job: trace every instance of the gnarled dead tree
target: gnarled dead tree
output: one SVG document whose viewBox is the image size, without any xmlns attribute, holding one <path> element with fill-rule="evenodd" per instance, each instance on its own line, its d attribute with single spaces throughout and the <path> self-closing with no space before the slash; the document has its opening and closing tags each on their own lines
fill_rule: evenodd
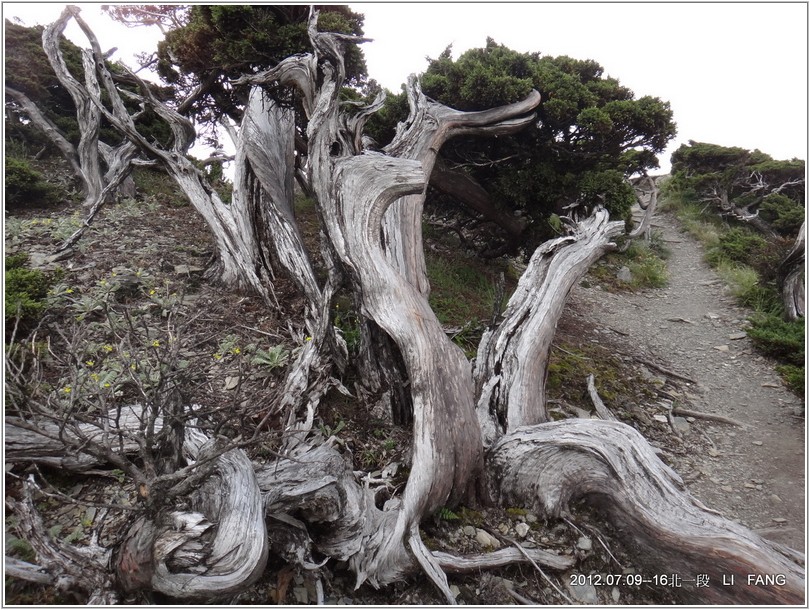
<svg viewBox="0 0 810 610">
<path fill-rule="evenodd" d="M 785 317 L 789 320 L 795 320 L 805 315 L 805 284 L 804 280 L 805 256 L 805 240 L 806 220 L 802 224 L 793 246 L 788 254 L 780 265 L 779 273 L 782 290 L 782 296 L 785 312 Z"/>
<path fill-rule="evenodd" d="M 176 129 L 175 150 L 163 152 L 144 140 L 131 120 L 104 109 L 104 115 L 144 153 L 159 160 L 183 187 L 214 230 L 222 256 L 247 285 L 267 292 L 270 266 L 255 267 L 261 255 L 271 256 L 296 282 L 309 304 L 307 316 L 312 338 L 301 351 L 286 382 L 288 394 L 273 408 L 284 413 L 287 429 L 280 455 L 263 464 L 251 464 L 236 444 L 208 438 L 178 410 L 161 420 L 153 413 L 145 430 L 142 418 L 104 418 L 76 423 L 63 413 L 59 433 L 49 432 L 49 413 L 28 411 L 8 429 L 27 431 L 7 460 L 52 463 L 54 442 L 75 458 L 59 462 L 64 468 L 88 469 L 81 455 L 116 461 L 133 446 L 151 456 L 156 475 L 140 481 L 141 509 L 113 549 L 102 549 L 86 559 L 69 558 L 43 534 L 30 501 L 13 504 L 26 531 L 39 532 L 32 542 L 46 571 L 28 567 L 32 580 L 69 573 L 69 561 L 85 561 L 94 577 L 88 585 L 97 599 L 112 599 L 109 589 L 161 591 L 177 598 L 211 599 L 246 588 L 262 572 L 269 552 L 317 575 L 316 555 L 346 561 L 360 583 L 382 586 L 422 570 L 451 602 L 455 600 L 444 573 L 528 560 L 557 570 L 571 567 L 571 559 L 539 551 L 505 551 L 465 558 L 429 551 L 420 537 L 419 522 L 441 507 L 464 502 L 496 502 L 533 506 L 549 519 L 562 515 L 579 499 L 594 501 L 638 549 L 651 573 L 681 572 L 736 575 L 741 586 L 705 590 L 686 584 L 678 592 L 692 603 L 803 603 L 804 583 L 802 560 L 699 504 L 635 429 L 617 421 L 549 421 L 543 396 L 549 348 L 569 290 L 599 256 L 611 248 L 621 226 L 599 208 L 588 219 L 571 219 L 569 235 L 544 244 L 535 253 L 501 320 L 484 334 L 474 369 L 461 350 L 449 340 L 429 305 L 421 249 L 421 207 L 436 153 L 444 141 L 459 134 L 499 134 L 535 121 L 536 91 L 522 102 L 482 112 L 460 112 L 425 99 L 415 78 L 409 82 L 410 115 L 383 153 L 362 150 L 363 123 L 379 103 L 361 109 L 340 105 L 344 46 L 357 38 L 317 31 L 315 12 L 308 28 L 315 53 L 290 57 L 271 70 L 239 81 L 254 86 L 240 131 L 234 204 L 225 207 L 184 157 L 191 125 L 143 91 L 140 97 Z M 330 440 L 318 442 L 310 432 L 319 403 L 346 354 L 328 318 L 332 298 L 340 282 L 352 293 L 361 315 L 388 343 L 409 383 L 413 440 L 410 472 L 402 494 L 394 495 L 358 480 L 350 464 Z M 297 88 L 308 117 L 307 179 L 320 213 L 328 278 L 319 283 L 290 211 L 291 123 L 286 113 L 265 97 L 263 83 Z M 173 439 L 163 432 L 162 422 L 182 425 L 182 457 L 173 470 L 160 474 L 160 454 L 148 443 Z M 762 571 L 784 574 L 785 585 L 745 586 L 745 574 Z M 105 562 L 111 553 L 117 580 L 103 579 Z M 40 456 L 30 440 L 42 436 Z M 14 565 L 18 577 L 27 568 Z"/>
</svg>

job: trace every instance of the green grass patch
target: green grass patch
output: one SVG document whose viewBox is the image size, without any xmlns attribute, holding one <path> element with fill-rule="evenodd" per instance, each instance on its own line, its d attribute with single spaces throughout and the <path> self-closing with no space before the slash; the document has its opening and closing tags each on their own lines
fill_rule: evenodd
<svg viewBox="0 0 810 610">
<path fill-rule="evenodd" d="M 428 254 L 426 264 L 431 290 L 429 301 L 441 324 L 463 327 L 472 321 L 484 320 L 492 316 L 495 293 L 495 283 L 492 277 L 487 274 L 476 261 L 468 260 L 463 257 L 453 258 L 435 254 Z"/>
</svg>

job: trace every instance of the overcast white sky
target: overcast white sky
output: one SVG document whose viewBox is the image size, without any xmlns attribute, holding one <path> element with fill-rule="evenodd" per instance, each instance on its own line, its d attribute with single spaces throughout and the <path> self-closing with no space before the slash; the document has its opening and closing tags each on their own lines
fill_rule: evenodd
<svg viewBox="0 0 810 610">
<path fill-rule="evenodd" d="M 488 36 L 516 50 L 597 60 L 606 72 L 639 95 L 654 95 L 672 103 L 679 136 L 661 158 L 662 169 L 669 170 L 669 156 L 683 141 L 694 140 L 761 150 L 777 158 L 807 158 L 808 5 L 804 3 L 500 3 L 360 3 L 350 5 L 365 16 L 365 33 L 375 41 L 364 45 L 370 76 L 394 92 L 410 73 L 424 71 L 427 57 L 436 57 L 451 43 L 456 57 L 466 49 L 483 46 Z M 161 34 L 143 28 L 127 29 L 100 16 L 99 4 L 79 4 L 104 48 L 119 47 L 118 58 L 133 66 L 132 52 L 153 49 Z M 21 16 L 25 25 L 51 22 L 63 8 L 63 3 L 3 3 L 3 17 Z"/>
</svg>

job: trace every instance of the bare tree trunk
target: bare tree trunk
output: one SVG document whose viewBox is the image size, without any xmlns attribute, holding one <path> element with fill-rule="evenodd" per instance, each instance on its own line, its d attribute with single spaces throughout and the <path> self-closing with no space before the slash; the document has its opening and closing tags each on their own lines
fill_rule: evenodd
<svg viewBox="0 0 810 610">
<path fill-rule="evenodd" d="M 644 213 L 638 226 L 631 231 L 627 238 L 627 243 L 625 248 L 635 239 L 642 236 L 648 244 L 651 238 L 652 220 L 657 210 L 658 196 L 659 192 L 654 178 L 647 175 L 643 180 L 638 183 L 633 185 L 636 192 L 639 204 Z M 642 191 L 641 182 L 645 182 L 646 189 Z M 649 199 L 645 204 L 644 200 L 649 192 Z"/>
<path fill-rule="evenodd" d="M 507 233 L 512 240 L 518 239 L 524 232 L 527 226 L 526 221 L 518 218 L 496 207 L 485 189 L 475 180 L 463 171 L 450 169 L 440 162 L 435 166 L 430 178 L 430 186 L 434 187 L 440 191 L 453 197 L 466 206 L 486 219 L 493 222 Z"/>
<path fill-rule="evenodd" d="M 575 226 L 573 235 L 545 242 L 535 252 L 506 308 L 503 321 L 497 328 L 485 332 L 478 350 L 475 375 L 478 397 L 478 414 L 488 444 L 494 441 L 501 431 L 510 431 L 522 426 L 548 421 L 545 400 L 545 385 L 549 352 L 557 324 L 570 291 L 592 264 L 614 245 L 610 240 L 622 232 L 622 222 L 609 222 L 607 210 L 597 209 L 591 217 Z"/>
<path fill-rule="evenodd" d="M 806 220 L 800 229 L 793 247 L 780 266 L 781 291 L 785 312 L 785 317 L 789 320 L 795 320 L 805 315 L 804 273 L 805 253 L 805 238 Z"/>
</svg>

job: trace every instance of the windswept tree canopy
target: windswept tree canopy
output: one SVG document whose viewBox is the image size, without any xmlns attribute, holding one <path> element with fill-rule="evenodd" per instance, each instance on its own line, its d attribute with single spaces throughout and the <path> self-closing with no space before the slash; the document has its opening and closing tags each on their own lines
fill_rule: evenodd
<svg viewBox="0 0 810 610">
<path fill-rule="evenodd" d="M 142 9 L 140 13 L 115 14 L 118 20 L 150 23 L 157 19 L 164 29 L 169 28 L 163 41 L 159 43 L 156 69 L 161 78 L 176 89 L 179 99 L 187 98 L 198 87 L 197 93 L 181 109 L 183 114 L 193 114 L 198 121 L 213 122 L 223 115 L 239 120 L 246 100 L 246 90 L 231 87 L 229 81 L 247 73 L 253 73 L 271 68 L 288 56 L 312 50 L 307 33 L 307 23 L 310 7 L 306 5 L 195 5 L 188 7 L 158 7 L 152 11 Z M 319 30 L 362 36 L 363 16 L 344 6 L 317 6 L 321 13 Z M 358 46 L 350 45 L 346 58 L 347 83 L 355 86 L 363 83 L 366 76 L 366 64 Z"/>
<path fill-rule="evenodd" d="M 762 151 L 691 141 L 683 145 L 672 155 L 673 187 L 688 190 L 695 198 L 716 204 L 719 212 L 735 216 L 744 221 L 755 221 L 754 226 L 764 232 L 771 230 L 785 237 L 792 237 L 796 235 L 804 219 L 805 209 L 805 162 L 799 159 L 776 160 Z"/>
<path fill-rule="evenodd" d="M 460 170 L 486 188 L 493 205 L 513 211 L 520 210 L 539 228 L 545 225 L 544 219 L 575 201 L 590 207 L 603 202 L 616 218 L 626 219 L 635 197 L 625 178 L 658 167 L 658 156 L 677 132 L 668 102 L 649 96 L 638 98 L 615 78 L 605 76 L 603 69 L 596 61 L 544 56 L 539 53 L 520 53 L 488 39 L 486 47 L 467 51 L 454 61 L 449 48 L 432 61 L 421 78 L 425 95 L 460 110 L 477 110 L 518 100 L 532 89 L 538 90 L 542 97 L 536 125 L 509 137 L 485 140 L 461 138 L 449 143 L 441 153 L 447 166 Z M 377 137 L 386 138 L 386 129 L 378 129 Z"/>
</svg>

